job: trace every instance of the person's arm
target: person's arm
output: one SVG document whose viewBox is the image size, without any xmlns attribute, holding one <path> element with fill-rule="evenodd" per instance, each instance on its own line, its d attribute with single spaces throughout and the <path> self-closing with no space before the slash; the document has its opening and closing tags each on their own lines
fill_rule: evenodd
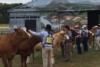
<svg viewBox="0 0 100 67">
<path fill-rule="evenodd" d="M 31 30 L 28 31 L 28 32 L 33 35 L 33 34 L 39 36 L 43 36 L 43 33 L 41 32 L 35 32 Z"/>
</svg>

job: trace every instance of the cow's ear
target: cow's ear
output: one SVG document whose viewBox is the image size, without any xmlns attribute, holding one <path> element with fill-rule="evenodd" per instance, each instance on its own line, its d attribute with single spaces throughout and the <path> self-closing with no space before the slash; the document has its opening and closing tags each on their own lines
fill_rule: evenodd
<svg viewBox="0 0 100 67">
<path fill-rule="evenodd" d="M 13 30 L 16 32 L 18 32 L 18 29 L 16 28 Z"/>
</svg>

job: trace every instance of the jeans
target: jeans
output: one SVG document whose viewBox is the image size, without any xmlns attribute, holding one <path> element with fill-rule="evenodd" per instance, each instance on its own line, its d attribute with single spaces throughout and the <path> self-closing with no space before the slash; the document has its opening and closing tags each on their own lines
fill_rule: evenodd
<svg viewBox="0 0 100 67">
<path fill-rule="evenodd" d="M 82 37 L 82 42 L 84 50 L 84 52 L 88 51 L 88 37 Z"/>
<path fill-rule="evenodd" d="M 81 39 L 82 38 L 78 37 L 76 39 L 77 50 L 78 54 L 82 54 L 82 50 L 80 45 L 81 41 Z"/>
</svg>

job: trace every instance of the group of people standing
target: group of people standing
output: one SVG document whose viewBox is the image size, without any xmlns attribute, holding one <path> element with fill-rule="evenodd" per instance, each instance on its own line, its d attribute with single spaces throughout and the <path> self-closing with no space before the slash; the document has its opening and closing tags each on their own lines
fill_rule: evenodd
<svg viewBox="0 0 100 67">
<path fill-rule="evenodd" d="M 88 30 L 86 25 L 83 25 L 81 29 L 80 30 L 79 26 L 75 26 L 75 30 L 77 34 L 75 38 L 75 42 L 77 46 L 77 50 L 78 54 L 82 54 L 81 42 L 83 45 L 83 52 L 87 52 L 88 50 Z"/>
<path fill-rule="evenodd" d="M 73 29 L 69 29 L 71 28 L 67 25 L 66 25 L 61 28 L 66 28 L 67 31 L 65 37 L 66 37 L 64 41 L 64 42 L 61 43 L 62 56 L 65 58 L 65 61 L 71 61 L 73 49 L 73 45 L 76 45 L 77 51 L 78 54 L 82 54 L 84 52 L 88 52 L 88 30 L 87 25 L 83 25 L 81 29 L 77 24 Z M 83 50 L 81 44 L 81 42 L 83 46 Z"/>
<path fill-rule="evenodd" d="M 71 61 L 72 54 L 73 44 L 73 42 L 76 42 L 74 44 L 76 44 L 77 48 L 77 52 L 78 54 L 82 54 L 84 52 L 88 52 L 88 48 L 89 50 L 88 45 L 88 31 L 89 33 L 87 26 L 88 25 L 83 25 L 81 29 L 77 24 L 75 27 L 76 28 L 70 29 L 71 28 L 67 25 L 63 25 L 61 29 L 65 32 L 65 38 L 64 42 L 61 43 L 61 47 L 62 51 L 65 50 L 62 54 L 65 58 L 65 61 Z M 54 41 L 53 35 L 53 31 L 51 25 L 47 24 L 45 28 L 40 32 L 35 32 L 31 30 L 27 31 L 30 33 L 36 35 L 41 36 L 43 40 L 42 41 L 42 55 L 43 63 L 43 67 L 53 67 L 54 62 L 53 59 L 54 61 L 53 49 L 54 45 L 53 47 L 53 39 Z M 97 31 L 96 36 L 98 40 L 99 38 L 99 43 L 100 41 L 100 25 L 99 28 Z M 73 29 L 76 34 L 74 38 L 73 35 L 74 34 L 72 31 Z M 82 50 L 81 44 L 82 42 L 83 48 Z M 74 39 L 75 41 L 73 41 Z"/>
</svg>

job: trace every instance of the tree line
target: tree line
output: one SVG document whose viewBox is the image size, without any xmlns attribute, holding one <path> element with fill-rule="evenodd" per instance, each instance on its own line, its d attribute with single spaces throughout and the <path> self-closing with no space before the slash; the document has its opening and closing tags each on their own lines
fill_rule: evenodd
<svg viewBox="0 0 100 67">
<path fill-rule="evenodd" d="M 22 5 L 22 3 L 18 3 L 10 4 L 4 3 L 0 3 L 0 23 L 5 24 L 5 23 L 9 23 L 9 15 L 8 10 L 15 7 Z"/>
</svg>

